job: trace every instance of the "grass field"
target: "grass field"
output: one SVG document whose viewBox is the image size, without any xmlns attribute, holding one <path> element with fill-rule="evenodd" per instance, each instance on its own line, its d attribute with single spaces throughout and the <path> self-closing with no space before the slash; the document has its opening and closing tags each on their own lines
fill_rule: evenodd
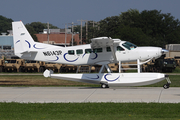
<svg viewBox="0 0 180 120">
<path fill-rule="evenodd" d="M 14 75 L 16 76 L 10 75 L 2 75 L 0 78 L 0 86 L 94 86 L 93 84 L 84 83 L 68 81 L 64 80 L 50 78 L 46 78 L 42 75 Z M 94 85 L 96 86 L 98 85 Z"/>
<path fill-rule="evenodd" d="M 109 120 L 162 120 L 180 120 L 180 104 L 149 103 L 46 103 L 42 104 L 38 103 L 31 103 L 27 104 L 23 103 L 0 103 L 0 119 L 3 120 L 36 120 L 102 120 L 100 119 Z"/>
<path fill-rule="evenodd" d="M 180 87 L 180 75 L 170 75 L 169 77 L 171 81 L 171 85 L 169 86 L 174 87 Z M 165 80 L 162 81 L 151 85 L 148 85 L 148 87 L 163 87 L 161 86 L 167 83 L 167 81 Z"/>
<path fill-rule="evenodd" d="M 175 104 L 165 103 L 42 103 L 44 104 L 38 103 L 0 103 L 0 120 L 99 120 L 103 119 L 108 120 L 161 120 L 180 120 L 180 103 Z M 20 76 L 0 75 L 0 86 L 83 86 L 100 87 L 100 85 L 96 85 L 76 82 L 67 81 L 63 80 L 49 78 L 45 78 L 41 75 L 30 76 L 24 75 L 25 76 Z M 170 78 L 172 83 L 170 87 L 180 87 L 180 75 L 171 75 Z M 162 80 L 164 81 L 148 86 L 149 87 L 162 87 L 162 85 L 166 83 L 166 80 Z"/>
<path fill-rule="evenodd" d="M 173 73 L 180 73 L 180 66 L 177 66 L 175 70 L 173 70 Z"/>
</svg>

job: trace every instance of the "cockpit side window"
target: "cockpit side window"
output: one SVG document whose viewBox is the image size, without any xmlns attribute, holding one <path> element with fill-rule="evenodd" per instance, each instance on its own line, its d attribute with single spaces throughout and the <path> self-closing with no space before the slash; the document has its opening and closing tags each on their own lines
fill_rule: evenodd
<svg viewBox="0 0 180 120">
<path fill-rule="evenodd" d="M 111 48 L 110 47 L 106 47 L 106 51 L 109 52 L 111 52 Z"/>
<path fill-rule="evenodd" d="M 124 51 L 124 50 L 121 46 L 117 46 L 117 51 Z"/>
<path fill-rule="evenodd" d="M 132 43 L 128 42 L 126 42 L 122 44 L 123 46 L 129 50 L 135 49 L 137 46 Z"/>
<path fill-rule="evenodd" d="M 97 48 L 93 49 L 94 54 L 95 53 L 99 53 L 102 52 L 102 48 Z"/>
</svg>

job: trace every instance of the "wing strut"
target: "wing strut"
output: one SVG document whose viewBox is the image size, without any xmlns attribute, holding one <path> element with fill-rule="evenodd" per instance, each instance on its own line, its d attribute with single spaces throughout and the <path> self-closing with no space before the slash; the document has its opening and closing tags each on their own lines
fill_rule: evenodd
<svg viewBox="0 0 180 120">
<path fill-rule="evenodd" d="M 106 63 L 104 66 L 103 64 L 99 72 L 99 73 L 103 73 L 104 71 L 104 69 L 105 67 L 108 73 L 112 73 L 112 71 L 108 65 Z"/>
<path fill-rule="evenodd" d="M 114 60 L 115 62 L 117 60 L 114 49 L 114 47 L 112 45 L 110 46 Z"/>
</svg>

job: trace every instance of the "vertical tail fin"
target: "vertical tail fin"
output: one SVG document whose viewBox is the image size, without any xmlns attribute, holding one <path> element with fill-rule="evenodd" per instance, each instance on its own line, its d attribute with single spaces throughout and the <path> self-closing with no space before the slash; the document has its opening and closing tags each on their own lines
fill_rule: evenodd
<svg viewBox="0 0 180 120">
<path fill-rule="evenodd" d="M 19 21 L 17 22 L 12 22 L 13 33 L 14 45 L 14 49 L 15 55 L 19 56 L 20 54 L 24 52 L 28 52 L 31 48 L 34 43 L 34 41 L 32 37 L 31 36 L 22 22 L 23 21 Z"/>
</svg>

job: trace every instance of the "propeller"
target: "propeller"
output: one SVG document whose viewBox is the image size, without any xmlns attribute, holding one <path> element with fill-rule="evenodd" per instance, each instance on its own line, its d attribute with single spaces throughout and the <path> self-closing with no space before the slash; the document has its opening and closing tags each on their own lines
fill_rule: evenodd
<svg viewBox="0 0 180 120">
<path fill-rule="evenodd" d="M 162 49 L 161 53 L 164 54 L 168 53 L 169 51 L 170 50 Z"/>
</svg>

